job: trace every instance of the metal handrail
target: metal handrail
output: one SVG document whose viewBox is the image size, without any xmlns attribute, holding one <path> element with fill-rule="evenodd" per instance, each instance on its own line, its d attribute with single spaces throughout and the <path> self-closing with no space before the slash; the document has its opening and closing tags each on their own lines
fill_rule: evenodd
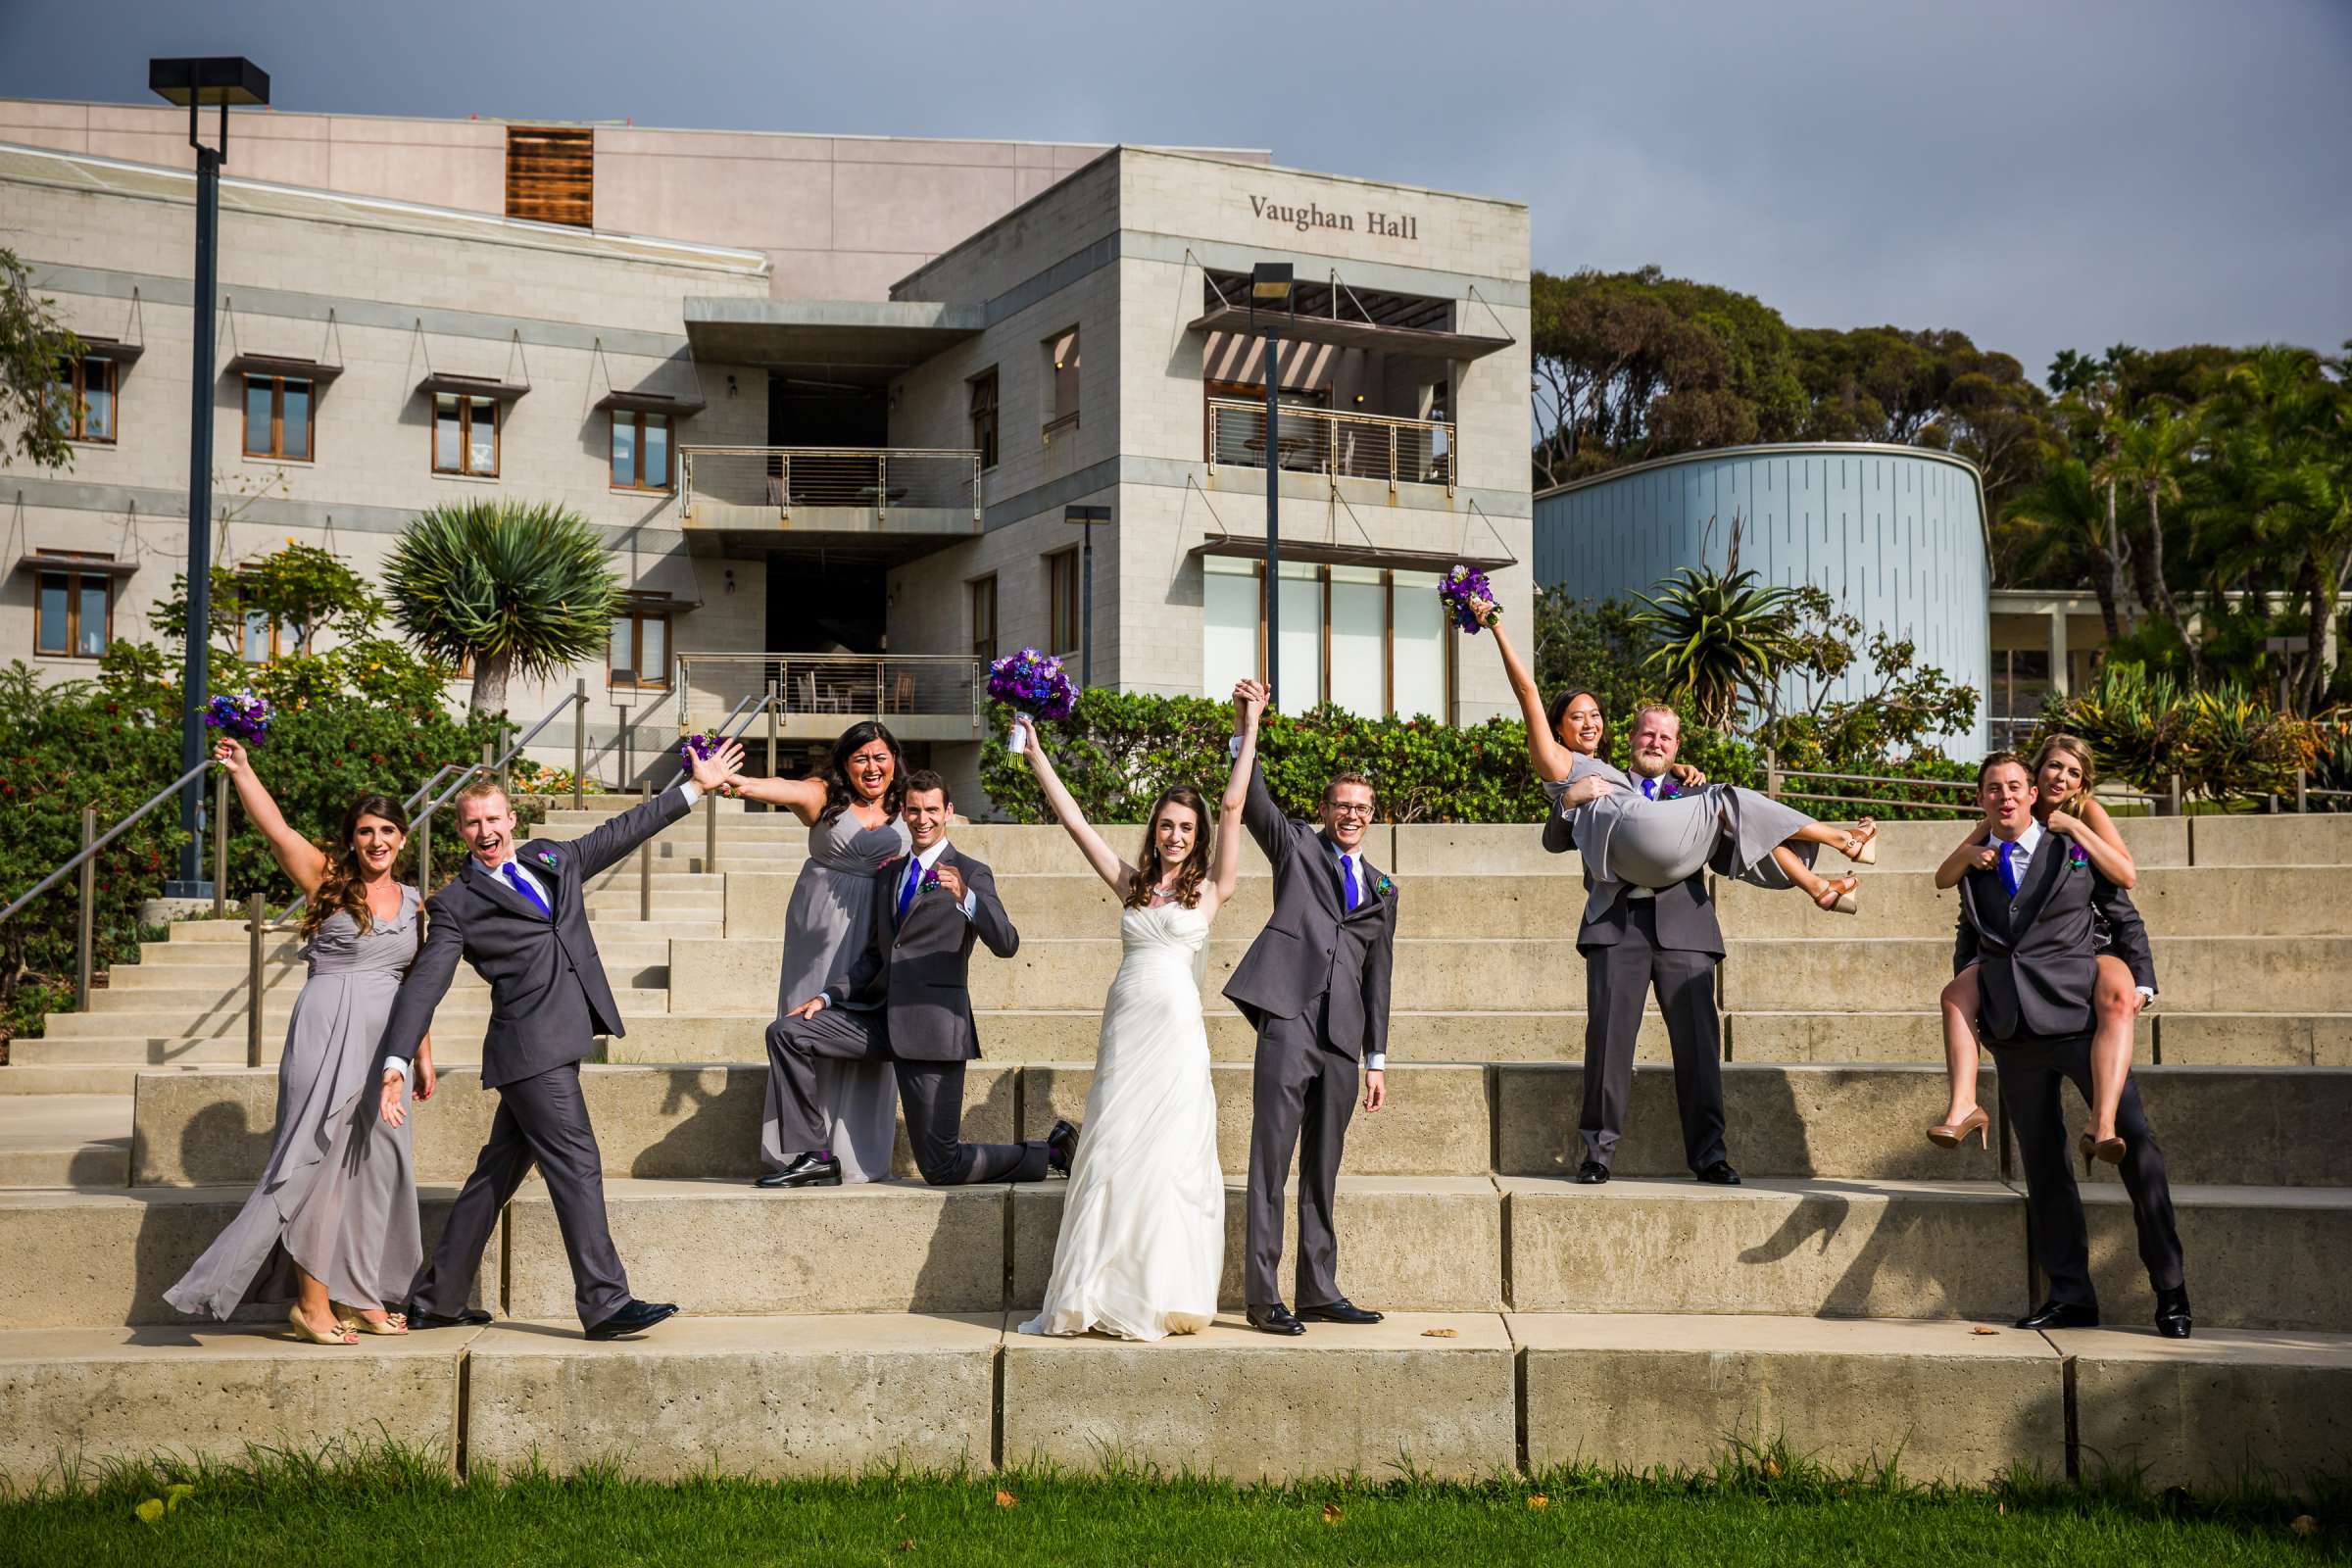
<svg viewBox="0 0 2352 1568">
<path fill-rule="evenodd" d="M 895 509 L 967 507 L 975 524 L 982 518 L 983 469 L 981 453 L 973 448 L 866 447 L 847 448 L 698 444 L 680 446 L 680 518 L 694 522 L 698 493 L 718 504 L 774 512 L 780 520 L 790 520 L 794 506 L 871 509 L 879 520 Z M 735 465 L 749 459 L 760 459 L 757 489 L 740 487 L 733 497 L 723 493 Z M 697 488 L 697 461 L 719 460 L 715 482 Z M 901 466 L 896 483 L 891 472 L 894 462 Z"/>
<path fill-rule="evenodd" d="M 1265 407 L 1256 401 L 1208 399 L 1207 465 L 1212 475 L 1219 462 L 1242 467 L 1275 466 L 1285 471 L 1324 473 L 1335 490 L 1341 478 L 1386 479 L 1393 495 L 1399 482 L 1443 483 L 1452 495 L 1457 481 L 1458 427 L 1453 421 L 1377 415 L 1286 404 L 1279 409 L 1278 419 L 1300 423 L 1315 432 L 1305 445 L 1316 461 L 1306 466 L 1285 463 L 1281 452 L 1264 453 Z M 1357 451 L 1354 440 L 1348 441 L 1348 456 L 1342 460 L 1343 436 L 1354 437 L 1360 433 L 1375 435 L 1368 458 Z M 1252 427 L 1259 452 L 1254 462 L 1250 453 Z M 1227 440 L 1226 425 L 1240 426 L 1239 438 Z M 1420 437 L 1419 450 L 1399 450 L 1411 447 L 1410 437 Z M 1443 461 L 1442 479 L 1434 472 Z M 1445 451 L 1437 451 L 1442 436 Z"/>
<path fill-rule="evenodd" d="M 162 803 L 177 794 L 191 781 L 216 765 L 214 759 L 208 758 L 180 775 L 45 877 L 31 889 L 0 911 L 0 923 L 5 921 L 67 875 L 94 857 L 133 824 Z"/>
</svg>

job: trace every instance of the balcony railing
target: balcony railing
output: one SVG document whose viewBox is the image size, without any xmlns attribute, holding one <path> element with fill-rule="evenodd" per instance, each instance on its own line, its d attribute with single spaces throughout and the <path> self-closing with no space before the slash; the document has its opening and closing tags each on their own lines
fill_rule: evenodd
<svg viewBox="0 0 2352 1568">
<path fill-rule="evenodd" d="M 975 449 L 842 449 L 783 447 L 686 446 L 680 448 L 681 517 L 697 522 L 698 501 L 731 513 L 769 513 L 779 521 L 790 521 L 796 509 L 848 509 L 871 511 L 879 521 L 893 512 L 923 510 L 965 512 L 975 523 L 981 516 L 981 456 Z"/>
<path fill-rule="evenodd" d="M 977 734 L 985 701 L 988 666 L 984 661 L 964 656 L 935 656 L 683 653 L 676 658 L 676 712 L 681 731 L 709 721 L 746 700 L 774 694 L 776 712 L 783 717 L 814 715 L 837 717 L 845 725 L 858 718 L 928 717 L 966 720 Z"/>
<path fill-rule="evenodd" d="M 1276 437 L 1278 466 L 1285 471 L 1325 473 L 1335 490 L 1341 478 L 1386 480 L 1393 493 L 1399 483 L 1443 484 L 1450 496 L 1455 488 L 1455 426 L 1450 422 L 1335 412 L 1286 405 L 1281 408 Z M 1208 462 L 1211 472 L 1218 466 L 1266 467 L 1266 420 L 1263 403 L 1213 399 L 1208 404 Z"/>
</svg>

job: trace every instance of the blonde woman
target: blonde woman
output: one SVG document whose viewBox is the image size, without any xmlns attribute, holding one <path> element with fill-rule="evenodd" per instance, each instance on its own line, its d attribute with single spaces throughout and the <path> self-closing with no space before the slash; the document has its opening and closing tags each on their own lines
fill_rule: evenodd
<svg viewBox="0 0 2352 1568">
<path fill-rule="evenodd" d="M 2129 894 L 2137 880 L 2134 860 L 2108 811 L 2091 796 L 2096 770 L 2089 745 L 2079 737 L 2057 732 L 2046 737 L 2034 758 L 2034 816 L 2044 831 L 2064 842 L 2054 853 L 2079 856 L 2110 883 Z M 2087 1166 L 2092 1157 L 2120 1164 L 2127 1149 L 2115 1126 L 2118 1108 L 2132 1061 L 2136 1016 L 2153 995 L 2152 987 L 2140 987 L 2102 924 L 2099 935 L 2091 1066 L 2090 1120 L 2079 1146 Z M 1973 1133 L 1988 1147 L 1990 1117 L 1977 1102 L 1979 981 L 1973 962 L 1946 985 L 1939 999 L 1951 1094 L 1945 1118 L 1927 1131 L 1931 1142 L 1953 1149 Z M 1936 886 L 1953 888 L 1972 870 L 1991 870 L 1998 858 L 1985 824 L 1978 823 L 1937 868 Z"/>
</svg>

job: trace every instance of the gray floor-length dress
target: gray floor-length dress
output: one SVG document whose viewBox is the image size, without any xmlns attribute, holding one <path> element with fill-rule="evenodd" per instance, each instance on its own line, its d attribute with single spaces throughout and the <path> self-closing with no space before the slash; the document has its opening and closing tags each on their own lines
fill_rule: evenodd
<svg viewBox="0 0 2352 1568">
<path fill-rule="evenodd" d="M 325 1283 L 330 1299 L 365 1310 L 405 1301 L 422 1256 L 412 1149 L 413 1120 L 393 1129 L 380 1118 L 376 1051 L 402 974 L 419 947 L 421 899 L 416 888 L 403 886 L 398 916 L 363 931 L 347 911 L 329 915 L 302 951 L 310 972 L 296 1001 L 281 1059 L 273 1148 L 260 1183 L 236 1217 L 165 1298 L 181 1311 L 226 1319 L 241 1305 L 291 1301 L 298 1296 L 295 1265 Z"/>
<path fill-rule="evenodd" d="M 910 851 L 910 834 L 901 818 L 870 829 L 846 810 L 829 820 L 821 819 L 809 829 L 808 859 L 800 871 L 789 906 L 777 1003 L 778 1016 L 846 977 L 868 934 L 877 869 Z M 889 1062 L 822 1059 L 818 1065 L 817 1093 L 833 1118 L 833 1152 L 841 1160 L 844 1182 L 869 1182 L 889 1178 L 896 1136 L 898 1092 Z M 772 1169 L 797 1151 L 781 1151 L 776 1132 L 782 1087 L 771 1075 L 762 1121 L 762 1152 Z"/>
<path fill-rule="evenodd" d="M 1741 787 L 1712 783 L 1685 790 L 1668 799 L 1649 799 L 1627 772 L 1595 758 L 1574 754 L 1569 779 L 1544 785 L 1555 807 L 1568 786 L 1593 774 L 1617 783 L 1619 789 L 1568 812 L 1579 852 L 1594 880 L 1654 888 L 1670 887 L 1708 867 L 1761 887 L 1786 889 L 1793 885 L 1773 858 L 1773 851 L 1816 820 L 1761 793 Z M 1788 844 L 1808 868 L 1813 865 L 1819 846 L 1803 841 Z"/>
</svg>

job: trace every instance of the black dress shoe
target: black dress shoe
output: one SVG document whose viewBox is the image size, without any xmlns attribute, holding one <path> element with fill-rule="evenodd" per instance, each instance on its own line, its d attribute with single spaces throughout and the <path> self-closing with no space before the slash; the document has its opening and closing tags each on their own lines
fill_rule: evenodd
<svg viewBox="0 0 2352 1568">
<path fill-rule="evenodd" d="M 2095 1304 L 2061 1302 L 2052 1298 L 2016 1322 L 2015 1326 L 2020 1329 L 2034 1330 L 2092 1328 L 2099 1326 L 2099 1314 Z"/>
<path fill-rule="evenodd" d="M 424 1311 L 412 1304 L 390 1309 L 399 1312 L 412 1329 L 429 1329 L 485 1326 L 493 1321 L 491 1312 L 476 1308 L 466 1308 L 452 1316 Z"/>
<path fill-rule="evenodd" d="M 1574 1180 L 1581 1184 L 1603 1184 L 1610 1180 L 1611 1173 L 1609 1167 L 1595 1160 L 1587 1159 L 1580 1164 Z"/>
<path fill-rule="evenodd" d="M 1706 1184 L 1726 1186 L 1741 1186 L 1741 1177 L 1728 1161 L 1718 1160 L 1697 1173 L 1695 1179 Z"/>
<path fill-rule="evenodd" d="M 2184 1286 L 2157 1292 L 2155 1326 L 2160 1337 L 2178 1339 L 2191 1338 L 2192 1324 L 2189 1301 Z"/>
<path fill-rule="evenodd" d="M 1079 1128 L 1066 1120 L 1056 1119 L 1046 1140 L 1049 1153 L 1049 1171 L 1065 1176 L 1070 1172 L 1079 1136 Z"/>
<path fill-rule="evenodd" d="M 782 1170 L 768 1172 L 756 1179 L 754 1186 L 763 1189 L 838 1186 L 843 1183 L 839 1158 L 825 1152 L 798 1153 Z"/>
<path fill-rule="evenodd" d="M 1284 1336 L 1298 1336 L 1305 1333 L 1304 1324 L 1278 1300 L 1265 1308 L 1250 1307 L 1247 1311 L 1247 1319 L 1250 1326 L 1263 1332 Z"/>
<path fill-rule="evenodd" d="M 679 1310 L 674 1303 L 648 1302 L 632 1298 L 613 1314 L 585 1330 L 585 1338 L 594 1341 L 606 1341 L 643 1333 L 673 1315 Z"/>
<path fill-rule="evenodd" d="M 1354 1325 L 1369 1325 L 1382 1321 L 1383 1313 L 1358 1307 L 1346 1298 L 1342 1298 L 1328 1303 L 1313 1306 L 1301 1305 L 1295 1316 L 1300 1320 Z"/>
</svg>

